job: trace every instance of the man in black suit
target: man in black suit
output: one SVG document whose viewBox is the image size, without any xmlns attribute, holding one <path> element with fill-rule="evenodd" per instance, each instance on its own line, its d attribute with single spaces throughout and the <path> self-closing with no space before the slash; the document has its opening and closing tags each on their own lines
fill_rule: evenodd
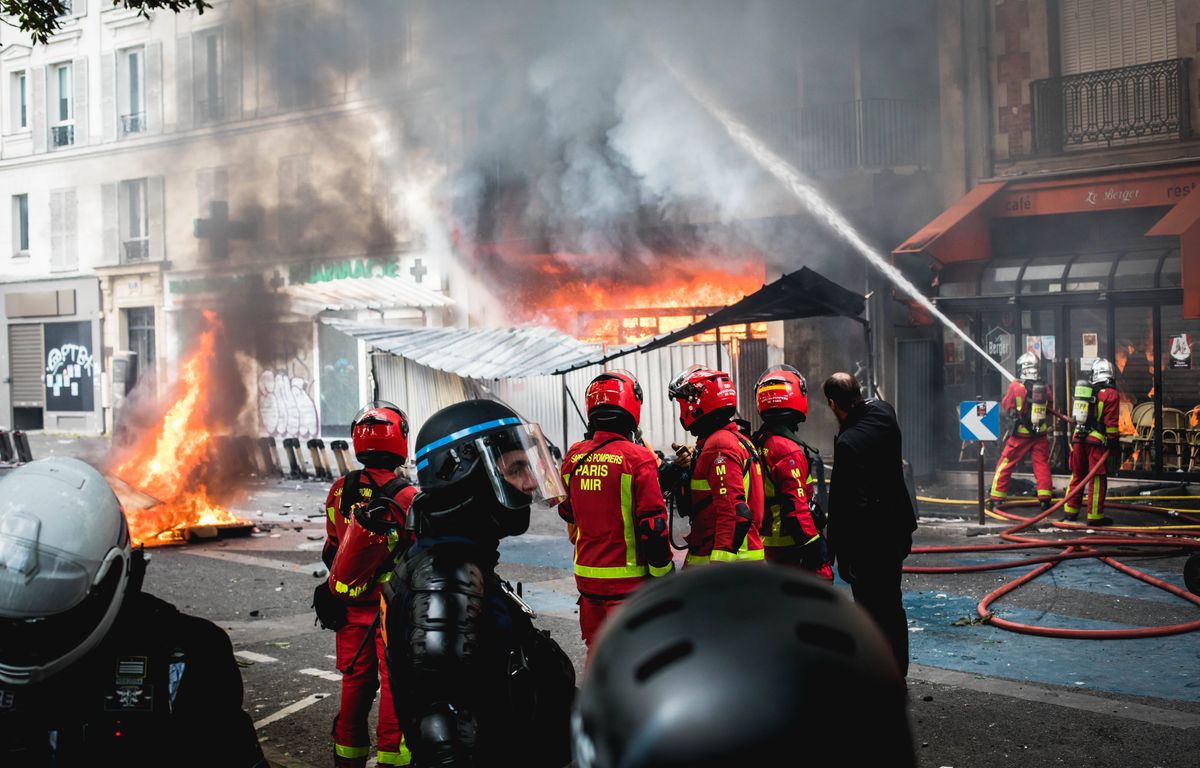
<svg viewBox="0 0 1200 768">
<path fill-rule="evenodd" d="M 854 599 L 875 619 L 892 648 L 900 673 L 906 676 L 908 665 L 907 619 L 902 602 L 901 582 L 903 561 L 912 548 L 912 533 L 916 528 L 915 512 L 902 473 L 902 438 L 893 406 L 879 399 L 864 400 L 858 382 L 850 373 L 835 373 L 824 383 L 823 392 L 841 427 L 835 443 L 827 539 L 840 576 L 851 585 Z"/>
</svg>

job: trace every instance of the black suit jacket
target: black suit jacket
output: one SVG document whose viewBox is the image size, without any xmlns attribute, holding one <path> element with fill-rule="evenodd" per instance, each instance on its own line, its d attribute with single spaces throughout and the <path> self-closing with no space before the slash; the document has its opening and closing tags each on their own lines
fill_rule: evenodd
<svg viewBox="0 0 1200 768">
<path fill-rule="evenodd" d="M 828 538 L 833 554 L 843 563 L 897 558 L 902 560 L 912 548 L 912 532 L 916 529 L 916 515 L 903 477 L 902 456 L 902 437 L 893 406 L 881 400 L 869 400 L 852 408 L 836 439 L 831 483 Z"/>
</svg>

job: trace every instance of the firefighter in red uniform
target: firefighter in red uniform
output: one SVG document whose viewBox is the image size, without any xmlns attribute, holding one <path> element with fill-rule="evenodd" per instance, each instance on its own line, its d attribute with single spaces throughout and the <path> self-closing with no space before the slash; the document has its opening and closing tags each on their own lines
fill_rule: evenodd
<svg viewBox="0 0 1200 768">
<path fill-rule="evenodd" d="M 1090 381 L 1080 381 L 1076 383 L 1072 406 L 1072 420 L 1075 425 L 1069 462 L 1072 475 L 1068 486 L 1064 508 L 1064 518 L 1069 521 L 1077 520 L 1086 489 L 1088 495 L 1087 524 L 1093 526 L 1111 525 L 1112 520 L 1104 515 L 1103 507 L 1107 486 L 1107 455 L 1110 447 L 1115 447 L 1119 438 L 1119 395 L 1116 389 L 1112 363 L 1102 358 L 1097 358 L 1092 365 Z M 1099 463 L 1099 469 L 1085 489 L 1082 479 Z"/>
<path fill-rule="evenodd" d="M 996 469 L 990 494 L 989 507 L 1005 501 L 1012 472 L 1026 455 L 1030 457 L 1036 482 L 1037 494 L 1043 510 L 1050 506 L 1052 498 L 1052 484 L 1047 433 L 1050 422 L 1049 414 L 1053 406 L 1052 390 L 1039 376 L 1038 357 L 1028 351 L 1018 359 L 1019 380 L 1012 381 L 1002 400 L 1001 408 L 1013 418 L 1013 429 L 1005 444 Z"/>
<path fill-rule="evenodd" d="M 584 440 L 571 446 L 561 466 L 568 499 L 558 507 L 560 516 L 568 523 L 575 549 L 574 570 L 579 593 L 579 619 L 582 638 L 590 653 L 592 641 L 604 620 L 630 593 L 649 579 L 669 574 L 673 569 L 669 539 L 667 513 L 659 485 L 656 455 L 635 439 L 643 396 L 635 376 L 625 371 L 609 371 L 593 379 L 585 393 L 589 429 Z"/>
<path fill-rule="evenodd" d="M 698 439 L 690 467 L 689 493 L 679 495 L 687 504 L 692 526 L 687 538 L 689 548 L 685 564 L 693 566 L 705 563 L 765 559 L 760 534 L 764 503 L 762 472 L 752 443 L 742 436 L 733 420 L 737 404 L 736 391 L 727 373 L 693 366 L 674 377 L 667 392 L 679 404 L 681 425 Z"/>
<path fill-rule="evenodd" d="M 820 460 L 819 454 L 801 441 L 796 434 L 798 424 L 806 420 L 808 410 L 807 383 L 799 371 L 787 364 L 768 369 L 755 385 L 756 404 L 764 425 L 752 438 L 763 462 L 764 516 L 762 534 L 766 561 L 798 566 L 831 581 L 833 576 L 822 535 L 824 512 L 816 500 L 817 483 L 811 470 Z"/>
<path fill-rule="evenodd" d="M 340 705 L 333 727 L 336 766 L 365 767 L 370 747 L 368 720 L 377 689 L 381 691 L 377 733 L 377 760 L 379 765 L 407 765 L 412 761 L 393 708 L 387 674 L 385 648 L 376 620 L 379 604 L 380 583 L 392 575 L 387 562 L 381 562 L 378 578 L 366 584 L 349 583 L 338 571 L 351 552 L 338 552 L 340 546 L 347 543 L 347 533 L 356 510 L 377 497 L 395 500 L 372 508 L 391 509 L 396 530 L 401 531 L 416 488 L 397 472 L 407 460 L 409 423 L 405 414 L 396 405 L 383 401 L 373 401 L 357 413 L 352 426 L 352 440 L 356 458 L 365 467 L 336 480 L 327 495 L 327 538 L 322 556 L 331 573 L 325 589 L 332 589 L 332 600 L 319 594 L 313 598 L 323 625 L 336 629 L 336 665 L 343 673 Z M 322 601 L 327 612 L 337 613 L 339 599 L 345 605 L 341 616 L 321 616 Z M 395 536 L 388 541 L 390 547 L 400 546 Z"/>
</svg>

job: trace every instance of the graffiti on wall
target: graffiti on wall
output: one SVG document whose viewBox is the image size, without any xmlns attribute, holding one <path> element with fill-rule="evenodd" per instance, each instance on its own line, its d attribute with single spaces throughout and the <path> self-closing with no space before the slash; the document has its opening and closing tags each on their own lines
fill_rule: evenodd
<svg viewBox="0 0 1200 768">
<path fill-rule="evenodd" d="M 305 439 L 317 437 L 321 428 L 317 405 L 313 396 L 313 376 L 309 363 L 309 351 L 297 349 L 289 359 L 272 364 L 259 373 L 257 384 L 259 427 L 264 433 L 273 437 L 295 437 Z"/>
<path fill-rule="evenodd" d="M 91 411 L 94 406 L 94 382 L 93 377 L 96 368 L 90 347 L 91 337 L 91 322 L 48 323 L 44 325 L 46 359 L 44 372 L 47 410 L 56 411 Z"/>
</svg>

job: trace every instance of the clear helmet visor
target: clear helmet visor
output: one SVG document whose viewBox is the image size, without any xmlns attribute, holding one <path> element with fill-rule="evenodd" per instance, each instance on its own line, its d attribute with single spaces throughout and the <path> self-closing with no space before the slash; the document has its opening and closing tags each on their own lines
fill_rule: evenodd
<svg viewBox="0 0 1200 768">
<path fill-rule="evenodd" d="M 518 509 L 535 504 L 553 506 L 562 502 L 566 496 L 558 464 L 552 457 L 548 442 L 537 424 L 519 423 L 499 432 L 488 434 L 474 441 L 482 459 L 497 499 L 505 508 Z"/>
</svg>

